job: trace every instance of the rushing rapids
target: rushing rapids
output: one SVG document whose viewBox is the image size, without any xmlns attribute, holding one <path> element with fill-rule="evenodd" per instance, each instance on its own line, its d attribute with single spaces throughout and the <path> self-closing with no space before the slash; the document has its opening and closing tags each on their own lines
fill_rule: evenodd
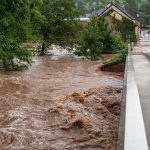
<svg viewBox="0 0 150 150">
<path fill-rule="evenodd" d="M 114 150 L 116 143 L 119 118 L 122 86 L 122 77 L 121 77 L 114 73 L 103 73 L 98 70 L 100 62 L 92 62 L 86 59 L 73 56 L 45 56 L 43 57 L 35 57 L 33 65 L 27 71 L 21 72 L 7 72 L 1 71 L 0 74 L 0 149 L 3 150 L 60 150 L 78 150 L 82 149 L 91 150 Z"/>
</svg>

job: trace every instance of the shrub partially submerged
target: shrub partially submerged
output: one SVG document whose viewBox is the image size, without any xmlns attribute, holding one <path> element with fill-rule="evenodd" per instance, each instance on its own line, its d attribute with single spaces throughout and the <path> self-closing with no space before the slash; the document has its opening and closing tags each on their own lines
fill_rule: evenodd
<svg viewBox="0 0 150 150">
<path fill-rule="evenodd" d="M 83 30 L 83 31 L 80 32 L 77 37 L 77 46 L 78 44 L 75 54 L 85 56 L 91 59 L 91 60 L 95 60 L 99 59 L 100 55 L 101 54 L 103 50 L 104 44 L 103 45 L 104 38 L 108 32 L 107 27 L 104 23 L 102 19 L 99 19 L 95 16 L 93 16 L 90 21 L 90 22 L 86 24 Z"/>
<path fill-rule="evenodd" d="M 126 47 L 125 49 L 124 49 L 120 51 L 119 50 L 115 58 L 111 59 L 107 61 L 105 61 L 103 62 L 103 66 L 101 67 L 105 67 L 110 65 L 114 65 L 120 63 L 125 62 L 127 54 L 128 54 L 128 51 Z"/>
<path fill-rule="evenodd" d="M 121 51 L 126 48 L 126 47 L 122 40 L 120 36 L 119 36 L 115 34 L 111 33 L 109 34 L 105 37 L 104 44 L 103 52 L 106 53 L 117 53 Z"/>
<path fill-rule="evenodd" d="M 0 60 L 3 64 L 4 69 L 9 70 L 18 70 L 22 69 L 26 67 L 30 64 L 31 60 L 31 52 L 28 50 L 20 46 L 20 43 L 33 39 L 36 35 L 37 38 L 37 33 L 39 25 L 44 19 L 41 14 L 39 10 L 40 6 L 39 6 L 41 2 L 38 0 L 29 1 L 25 0 L 11 0 L 7 1 L 5 0 L 0 2 Z"/>
<path fill-rule="evenodd" d="M 126 46 L 125 45 L 122 40 L 120 36 L 116 35 L 109 30 L 106 23 L 105 23 L 104 19 L 99 17 L 93 16 L 90 21 L 90 22 L 87 23 L 83 29 L 83 31 L 81 31 L 77 37 L 77 46 L 75 54 L 81 56 L 85 56 L 90 59 L 93 60 L 98 60 L 100 57 L 102 53 L 116 53 L 121 50 L 125 49 Z"/>
<path fill-rule="evenodd" d="M 21 47 L 15 42 L 11 39 L 6 38 L 3 36 L 1 36 L 0 39 L 0 60 L 2 60 L 3 65 L 6 70 L 18 70 L 26 68 L 31 62 L 32 55 L 30 51 L 26 49 Z"/>
</svg>

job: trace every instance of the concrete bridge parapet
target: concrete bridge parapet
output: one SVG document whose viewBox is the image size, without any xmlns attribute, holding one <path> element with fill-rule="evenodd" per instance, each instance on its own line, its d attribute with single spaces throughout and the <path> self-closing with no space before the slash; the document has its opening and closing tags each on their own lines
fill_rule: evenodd
<svg viewBox="0 0 150 150">
<path fill-rule="evenodd" d="M 125 73 L 123 90 L 122 103 L 121 113 L 120 122 L 119 132 L 118 137 L 117 150 L 149 150 L 148 145 L 146 133 L 143 116 L 143 112 L 142 111 L 140 98 L 138 88 L 136 81 L 135 73 L 132 56 L 132 52 L 130 50 L 126 61 L 126 66 Z"/>
</svg>

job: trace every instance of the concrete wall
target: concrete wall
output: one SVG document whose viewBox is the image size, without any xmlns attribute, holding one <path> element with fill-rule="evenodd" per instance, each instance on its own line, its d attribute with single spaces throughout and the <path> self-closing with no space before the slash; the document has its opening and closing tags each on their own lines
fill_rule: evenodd
<svg viewBox="0 0 150 150">
<path fill-rule="evenodd" d="M 138 89 L 136 81 L 134 67 L 133 65 L 132 54 L 130 50 L 126 61 L 126 68 L 124 82 L 123 90 L 122 103 L 121 113 L 120 122 L 119 132 L 118 137 L 117 150 L 148 150 L 148 146 L 147 141 L 145 129 L 143 117 L 140 100 Z"/>
</svg>

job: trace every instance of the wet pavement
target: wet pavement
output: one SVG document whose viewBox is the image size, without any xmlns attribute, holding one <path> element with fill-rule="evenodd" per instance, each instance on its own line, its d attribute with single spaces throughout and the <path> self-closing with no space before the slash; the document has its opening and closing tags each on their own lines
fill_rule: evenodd
<svg viewBox="0 0 150 150">
<path fill-rule="evenodd" d="M 135 47 L 133 52 L 141 52 L 141 54 L 137 55 L 133 55 L 133 61 L 135 73 L 136 80 L 138 87 L 140 99 L 141 100 L 141 104 L 144 120 L 147 137 L 147 139 L 149 147 L 150 147 L 150 108 L 149 110 L 150 106 L 150 40 L 148 41 L 149 40 L 145 41 L 144 40 L 140 41 L 136 47 Z"/>
<path fill-rule="evenodd" d="M 100 61 L 92 62 L 82 57 L 68 56 L 46 56 L 42 57 L 35 57 L 33 65 L 26 71 L 20 72 L 8 72 L 0 71 L 0 150 L 60 150 L 71 149 L 76 150 L 81 149 L 92 150 L 90 149 L 99 150 L 114 150 L 117 138 L 117 134 L 119 118 L 122 86 L 122 77 L 114 73 L 103 73 L 99 71 Z"/>
</svg>

